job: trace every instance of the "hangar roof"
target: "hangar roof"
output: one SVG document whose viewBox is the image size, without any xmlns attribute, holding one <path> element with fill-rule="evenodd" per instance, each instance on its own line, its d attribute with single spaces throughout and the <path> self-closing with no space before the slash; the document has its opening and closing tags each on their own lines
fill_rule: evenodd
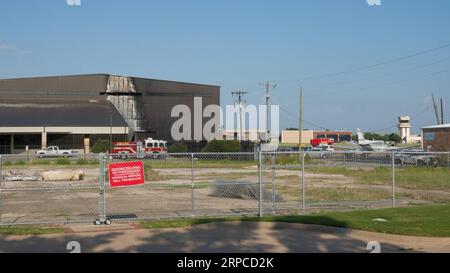
<svg viewBox="0 0 450 273">
<path fill-rule="evenodd" d="M 450 128 L 450 124 L 443 124 L 441 125 L 432 126 L 424 127 L 421 129 L 445 129 Z"/>
<path fill-rule="evenodd" d="M 109 103 L 106 91 L 113 75 L 105 74 L 89 74 L 83 75 L 5 79 L 0 79 L 0 127 L 51 126 L 110 126 L 110 112 L 113 112 L 113 126 L 127 126 L 126 122 L 114 106 Z M 142 98 L 148 130 L 154 130 L 158 132 L 161 138 L 167 138 L 170 134 L 167 123 L 171 118 L 165 114 L 175 104 L 192 104 L 192 97 L 205 97 L 205 103 L 220 104 L 220 86 L 133 77 L 130 77 L 136 90 Z"/>
<path fill-rule="evenodd" d="M 88 127 L 108 127 L 112 125 L 114 127 L 126 127 L 127 124 L 120 114 L 111 104 L 106 101 L 96 102 L 75 102 L 66 103 L 59 101 L 52 103 L 51 101 L 44 104 L 28 101 L 19 103 L 0 102 L 0 127 L 29 127 L 56 126 L 73 127 L 77 126 Z"/>
<path fill-rule="evenodd" d="M 33 92 L 33 94 L 42 92 L 45 95 L 56 95 L 61 93 L 68 94 L 66 93 L 93 95 L 99 95 L 100 92 L 106 91 L 108 83 L 109 77 L 114 75 L 104 74 L 87 74 L 85 75 L 74 75 L 62 76 L 40 77 L 5 79 L 0 79 L 0 93 L 5 94 L 9 93 L 14 94 L 20 92 Z M 157 86 L 163 83 L 168 83 L 179 86 L 186 85 L 193 85 L 209 87 L 219 87 L 214 85 L 210 85 L 171 81 L 134 77 L 130 77 L 136 85 L 139 92 L 146 92 L 150 91 L 152 86 Z"/>
</svg>

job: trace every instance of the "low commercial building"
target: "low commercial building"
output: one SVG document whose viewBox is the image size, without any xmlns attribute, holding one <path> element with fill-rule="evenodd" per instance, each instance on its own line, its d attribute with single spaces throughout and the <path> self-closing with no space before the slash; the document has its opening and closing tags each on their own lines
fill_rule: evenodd
<svg viewBox="0 0 450 273">
<path fill-rule="evenodd" d="M 446 151 L 444 152 L 450 151 L 450 124 L 442 124 L 444 125 L 439 125 L 426 127 L 422 128 L 423 144 L 423 149 L 427 151 Z"/>
<path fill-rule="evenodd" d="M 353 133 L 352 132 L 344 131 L 314 131 L 314 138 L 327 138 L 334 139 L 335 142 L 348 142 L 352 141 L 352 137 Z"/>
<path fill-rule="evenodd" d="M 299 145 L 299 143 L 300 135 L 299 137 L 300 131 L 298 130 L 284 130 L 282 131 L 281 140 L 282 144 L 292 144 Z M 305 145 L 309 145 L 311 141 L 314 137 L 313 134 L 314 132 L 310 130 L 306 130 L 302 131 L 302 144 Z"/>
<path fill-rule="evenodd" d="M 265 139 L 267 134 L 268 133 L 264 130 L 251 129 L 249 130 L 244 130 L 241 132 L 240 130 L 224 130 L 222 131 L 223 137 L 223 139 L 230 140 L 240 140 L 245 141 L 258 142 Z M 242 137 L 241 138 L 241 134 L 242 132 Z"/>
</svg>

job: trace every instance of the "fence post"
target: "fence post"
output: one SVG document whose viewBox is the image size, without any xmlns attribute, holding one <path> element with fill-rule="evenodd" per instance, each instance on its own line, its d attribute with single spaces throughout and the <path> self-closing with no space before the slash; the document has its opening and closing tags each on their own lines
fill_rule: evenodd
<svg viewBox="0 0 450 273">
<path fill-rule="evenodd" d="M 100 153 L 99 158 L 99 205 L 98 203 L 99 209 L 99 220 L 103 222 L 106 221 L 106 217 L 105 188 L 105 155 Z"/>
<path fill-rule="evenodd" d="M 449 170 L 450 168 L 450 151 L 448 152 L 447 153 L 447 170 Z"/>
<path fill-rule="evenodd" d="M 2 155 L 0 155 L 0 224 L 2 224 L 2 196 L 3 180 L 3 173 L 2 166 L 3 162 Z"/>
<path fill-rule="evenodd" d="M 191 213 L 193 217 L 196 215 L 195 208 L 195 180 L 194 165 L 194 161 L 195 157 L 193 152 L 191 155 Z"/>
<path fill-rule="evenodd" d="M 395 162 L 395 154 L 393 151 L 392 156 L 392 207 L 395 208 L 396 206 L 396 179 Z"/>
<path fill-rule="evenodd" d="M 259 154 L 259 216 L 262 217 L 263 215 L 263 194 L 263 178 L 262 174 L 263 172 L 262 167 L 263 169 L 262 160 L 262 152 L 260 149 Z"/>
<path fill-rule="evenodd" d="M 275 182 L 275 156 L 277 155 L 273 154 L 272 157 L 272 211 L 273 215 L 276 215 L 276 199 Z"/>
<path fill-rule="evenodd" d="M 302 201 L 301 208 L 302 206 L 302 213 L 304 216 L 306 207 L 305 192 L 305 158 L 306 154 L 302 154 L 302 166 L 301 173 L 302 171 L 301 177 L 301 181 Z"/>
</svg>

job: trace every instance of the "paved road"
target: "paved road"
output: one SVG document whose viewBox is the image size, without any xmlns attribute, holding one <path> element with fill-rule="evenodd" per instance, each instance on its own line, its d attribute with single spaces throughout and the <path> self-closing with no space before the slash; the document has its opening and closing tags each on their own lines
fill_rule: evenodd
<svg viewBox="0 0 450 273">
<path fill-rule="evenodd" d="M 398 236 L 309 225 L 282 223 L 273 223 L 227 222 L 201 225 L 188 228 L 143 230 L 127 225 L 117 225 L 100 232 L 94 231 L 88 227 L 74 227 L 75 233 L 33 236 L 12 236 L 0 235 L 0 252 L 42 252 L 47 253 L 68 252 L 65 247 L 69 241 L 78 241 L 81 245 L 81 252 L 130 252 L 159 253 L 184 252 L 192 253 L 207 252 L 253 253 L 270 252 L 292 253 L 319 252 L 354 252 L 365 253 L 368 241 L 380 241 L 382 252 L 450 252 L 450 238 L 433 238 Z"/>
</svg>

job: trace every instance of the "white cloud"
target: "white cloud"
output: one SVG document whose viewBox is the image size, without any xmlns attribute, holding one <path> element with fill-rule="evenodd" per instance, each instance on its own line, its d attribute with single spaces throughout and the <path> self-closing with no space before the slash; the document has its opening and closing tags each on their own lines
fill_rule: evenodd
<svg viewBox="0 0 450 273">
<path fill-rule="evenodd" d="M 16 48 L 7 44 L 1 43 L 0 44 L 0 50 L 4 50 L 13 51 L 17 50 Z"/>
<path fill-rule="evenodd" d="M 22 50 L 18 48 L 5 43 L 0 43 L 0 53 L 1 51 L 5 52 L 9 52 L 17 54 L 31 54 L 31 51 L 26 50 Z"/>
</svg>

